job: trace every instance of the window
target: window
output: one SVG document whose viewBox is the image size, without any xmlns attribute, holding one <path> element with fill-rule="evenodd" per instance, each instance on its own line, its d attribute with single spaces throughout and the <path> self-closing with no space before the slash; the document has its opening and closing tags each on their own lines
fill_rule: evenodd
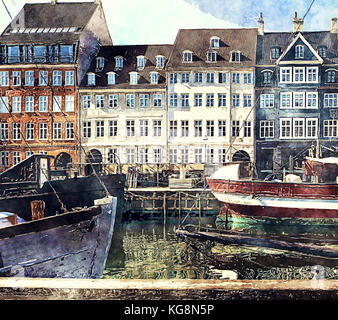
<svg viewBox="0 0 338 320">
<path fill-rule="evenodd" d="M 89 86 L 94 86 L 96 81 L 95 80 L 95 74 L 92 73 L 88 73 L 87 76 L 87 82 Z"/>
<path fill-rule="evenodd" d="M 126 136 L 129 137 L 134 137 L 135 135 L 135 120 L 126 120 Z"/>
<path fill-rule="evenodd" d="M 277 59 L 279 58 L 280 54 L 280 48 L 278 47 L 273 47 L 272 49 L 271 47 L 270 54 L 272 60 Z"/>
<path fill-rule="evenodd" d="M 240 73 L 233 73 L 232 76 L 232 83 L 237 84 L 241 83 L 240 82 Z"/>
<path fill-rule="evenodd" d="M 144 56 L 138 56 L 137 59 L 137 68 L 139 69 L 143 69 L 145 65 L 145 60 Z"/>
<path fill-rule="evenodd" d="M 318 67 L 307 67 L 307 82 L 311 82 L 314 83 L 318 82 Z"/>
<path fill-rule="evenodd" d="M 189 94 L 181 94 L 181 106 L 184 107 L 189 107 Z"/>
<path fill-rule="evenodd" d="M 232 52 L 231 53 L 231 58 L 230 62 L 235 62 L 237 63 L 241 62 L 241 55 L 240 51 L 234 51 Z"/>
<path fill-rule="evenodd" d="M 207 54 L 207 62 L 217 62 L 217 53 L 213 51 L 209 51 Z"/>
<path fill-rule="evenodd" d="M 206 107 L 213 107 L 214 105 L 214 94 L 206 94 Z"/>
<path fill-rule="evenodd" d="M 182 73 L 181 76 L 181 82 L 184 83 L 189 83 L 190 74 L 188 73 Z"/>
<path fill-rule="evenodd" d="M 270 71 L 267 71 L 263 72 L 263 84 L 268 85 L 268 84 L 272 84 L 272 72 Z"/>
<path fill-rule="evenodd" d="M 98 121 L 96 121 L 96 137 L 104 137 L 104 121 L 100 120 Z"/>
<path fill-rule="evenodd" d="M 108 96 L 108 107 L 111 108 L 117 108 L 118 106 L 118 94 L 112 94 Z"/>
<path fill-rule="evenodd" d="M 226 163 L 227 161 L 226 156 L 227 150 L 223 148 L 222 148 L 218 150 L 219 162 L 220 163 Z"/>
<path fill-rule="evenodd" d="M 318 136 L 318 119 L 314 118 L 307 118 L 306 121 L 306 137 L 309 138 L 317 138 Z"/>
<path fill-rule="evenodd" d="M 170 83 L 172 84 L 177 83 L 177 73 L 170 73 Z"/>
<path fill-rule="evenodd" d="M 184 51 L 183 54 L 183 62 L 185 63 L 189 63 L 193 61 L 193 53 L 190 51 Z"/>
<path fill-rule="evenodd" d="M 240 95 L 238 94 L 233 94 L 232 97 L 232 107 L 239 107 L 240 105 Z"/>
<path fill-rule="evenodd" d="M 221 107 L 226 107 L 226 94 L 218 94 L 218 106 Z"/>
<path fill-rule="evenodd" d="M 210 48 L 213 49 L 219 49 L 219 38 L 217 37 L 213 37 L 211 38 L 210 39 Z"/>
<path fill-rule="evenodd" d="M 161 107 L 162 105 L 162 94 L 154 94 L 153 97 L 153 106 L 156 107 Z"/>
<path fill-rule="evenodd" d="M 202 73 L 198 72 L 194 74 L 195 78 L 194 76 L 194 82 L 197 83 L 202 83 L 203 75 Z"/>
<path fill-rule="evenodd" d="M 273 108 L 274 106 L 274 95 L 272 94 L 261 94 L 260 97 L 260 108 Z"/>
<path fill-rule="evenodd" d="M 136 107 L 135 106 L 135 94 L 127 94 L 126 97 L 126 106 L 132 108 Z"/>
<path fill-rule="evenodd" d="M 324 107 L 338 107 L 338 95 L 337 93 L 327 94 L 328 93 L 324 94 Z"/>
<path fill-rule="evenodd" d="M 207 120 L 206 123 L 206 136 L 209 137 L 214 137 L 215 135 L 214 120 Z"/>
<path fill-rule="evenodd" d="M 20 50 L 19 46 L 8 46 L 8 63 L 16 63 L 20 61 Z"/>
<path fill-rule="evenodd" d="M 288 92 L 284 93 L 281 93 L 281 99 L 280 97 L 281 103 L 280 108 L 291 108 L 292 106 L 291 102 L 292 100 L 292 93 Z"/>
<path fill-rule="evenodd" d="M 252 126 L 251 125 L 251 121 L 244 121 L 244 137 L 251 137 Z"/>
<path fill-rule="evenodd" d="M 119 56 L 120 57 L 115 57 L 115 70 L 122 70 L 123 68 L 123 57 Z"/>
<path fill-rule="evenodd" d="M 74 71 L 65 71 L 65 84 L 66 86 L 70 86 L 74 85 Z"/>
<path fill-rule="evenodd" d="M 34 123 L 26 123 L 25 126 L 25 139 L 28 140 L 34 140 Z"/>
<path fill-rule="evenodd" d="M 202 137 L 202 120 L 195 120 L 194 123 L 194 136 L 197 137 Z"/>
<path fill-rule="evenodd" d="M 207 73 L 207 83 L 214 83 L 215 81 L 215 74 L 213 73 Z"/>
<path fill-rule="evenodd" d="M 178 98 L 177 94 L 170 94 L 169 97 L 169 106 L 172 107 L 177 107 L 178 105 Z"/>
<path fill-rule="evenodd" d="M 304 57 L 304 46 L 302 45 L 297 45 L 295 48 L 295 58 L 298 59 L 303 59 Z"/>
<path fill-rule="evenodd" d="M 43 122 L 39 123 L 39 140 L 47 140 L 48 138 L 48 127 L 47 123 Z"/>
<path fill-rule="evenodd" d="M 117 163 L 117 149 L 115 148 L 113 149 L 109 149 L 108 151 L 107 160 L 108 158 L 108 163 Z"/>
<path fill-rule="evenodd" d="M 244 73 L 244 84 L 252 84 L 252 74 L 250 73 Z"/>
<path fill-rule="evenodd" d="M 169 163 L 174 164 L 174 163 L 178 163 L 178 156 L 177 158 L 178 150 L 176 149 L 172 149 L 172 147 L 169 151 Z"/>
<path fill-rule="evenodd" d="M 60 45 L 60 62 L 64 62 L 69 63 L 73 62 L 73 46 L 71 45 Z"/>
<path fill-rule="evenodd" d="M 12 154 L 12 159 L 13 165 L 15 165 L 19 163 L 20 161 L 21 163 L 21 152 L 17 151 L 13 151 Z"/>
<path fill-rule="evenodd" d="M 181 120 L 181 136 L 184 137 L 188 137 L 189 135 L 189 121 L 187 120 Z"/>
<path fill-rule="evenodd" d="M 318 47 L 318 53 L 322 58 L 326 58 L 327 56 L 327 48 L 325 46 L 322 46 Z"/>
<path fill-rule="evenodd" d="M 140 163 L 148 163 L 149 159 L 148 154 L 148 148 L 141 148 L 140 151 Z"/>
<path fill-rule="evenodd" d="M 218 120 L 218 136 L 221 137 L 225 137 L 226 135 L 226 120 Z"/>
<path fill-rule="evenodd" d="M 134 162 L 135 164 L 135 149 L 133 148 L 128 148 L 126 149 L 127 159 L 127 163 L 133 164 Z"/>
<path fill-rule="evenodd" d="M 157 56 L 156 57 L 156 68 L 163 68 L 164 66 L 164 56 L 159 56 L 161 55 Z"/>
<path fill-rule="evenodd" d="M 304 82 L 305 80 L 305 68 L 303 67 L 295 67 L 294 70 L 294 82 Z"/>
<path fill-rule="evenodd" d="M 154 163 L 161 163 L 161 149 L 159 148 L 154 148 L 153 151 L 154 159 Z"/>
<path fill-rule="evenodd" d="M 86 138 L 90 138 L 91 136 L 91 121 L 84 121 L 83 124 L 83 137 Z"/>
<path fill-rule="evenodd" d="M 74 122 L 66 122 L 66 139 L 69 140 L 73 140 L 74 138 Z"/>
<path fill-rule="evenodd" d="M 260 123 L 260 138 L 274 138 L 274 121 L 272 120 L 261 120 Z"/>
<path fill-rule="evenodd" d="M 154 84 L 158 84 L 158 73 L 156 72 L 151 72 L 151 83 Z"/>
<path fill-rule="evenodd" d="M 292 68 L 290 67 L 281 67 L 280 70 L 280 82 L 283 83 L 290 83 L 292 80 L 292 76 L 291 78 L 292 72 Z"/>
<path fill-rule="evenodd" d="M 232 132 L 232 137 L 237 137 L 239 136 L 240 126 L 240 121 L 236 120 L 233 120 L 232 123 L 232 128 L 231 126 Z"/>
<path fill-rule="evenodd" d="M 318 96 L 317 92 L 307 92 L 306 95 L 306 107 L 309 108 L 318 108 Z"/>
<path fill-rule="evenodd" d="M 202 148 L 195 148 L 194 151 L 194 157 L 195 163 L 201 163 L 203 162 L 202 157 Z"/>
<path fill-rule="evenodd" d="M 34 86 L 34 71 L 30 71 L 32 70 L 28 71 L 25 71 L 25 85 L 28 86 Z"/>
<path fill-rule="evenodd" d="M 108 123 L 109 127 L 108 125 L 108 131 L 109 137 L 116 137 L 118 132 L 118 121 L 116 120 L 110 120 Z"/>
<path fill-rule="evenodd" d="M 292 124 L 291 119 L 288 119 L 280 118 L 280 138 L 291 138 L 292 136 Z"/>
<path fill-rule="evenodd" d="M 12 139 L 15 140 L 20 140 L 21 138 L 21 130 L 20 126 L 21 127 L 20 123 L 13 123 L 12 128 Z"/>
<path fill-rule="evenodd" d="M 75 107 L 74 96 L 72 95 L 66 95 L 65 98 L 65 111 L 68 112 L 73 112 L 75 111 Z"/>
<path fill-rule="evenodd" d="M 169 133 L 170 137 L 177 137 L 177 129 L 178 131 L 177 122 L 176 120 L 171 120 L 169 123 Z"/>
<path fill-rule="evenodd" d="M 9 126 L 7 122 L 1 122 L 0 125 L 0 140 L 3 141 L 7 141 L 9 138 Z"/>
<path fill-rule="evenodd" d="M 327 74 L 326 79 L 328 84 L 329 83 L 335 83 L 336 81 L 336 71 L 328 71 Z"/>
<path fill-rule="evenodd" d="M 13 71 L 12 74 L 12 85 L 15 86 L 20 86 L 21 84 L 21 72 L 19 71 Z"/>
<path fill-rule="evenodd" d="M 140 94 L 140 107 L 149 107 L 149 94 Z"/>
<path fill-rule="evenodd" d="M 8 167 L 9 165 L 9 152 L 5 151 L 1 151 L 0 155 L 1 159 L 1 166 L 4 167 Z"/>
<path fill-rule="evenodd" d="M 213 163 L 214 161 L 214 149 L 209 147 L 207 147 L 206 152 L 206 163 Z"/>
<path fill-rule="evenodd" d="M 101 70 L 103 70 L 104 66 L 104 58 L 102 57 L 97 57 L 96 60 L 96 69 Z"/>
<path fill-rule="evenodd" d="M 62 123 L 58 123 L 54 122 L 53 125 L 53 139 L 56 140 L 61 140 L 62 138 Z"/>
<path fill-rule="evenodd" d="M 293 107 L 296 108 L 304 108 L 305 106 L 305 95 L 306 94 L 302 93 L 295 92 L 293 95 Z"/>
<path fill-rule="evenodd" d="M 8 71 L 2 71 L 0 74 L 1 80 L 0 78 L 1 82 L 1 86 L 8 86 L 9 84 L 9 75 Z"/>
<path fill-rule="evenodd" d="M 185 148 L 181 149 L 181 163 L 189 163 L 189 149 Z"/>
<path fill-rule="evenodd" d="M 130 77 L 130 84 L 133 85 L 137 84 L 138 82 L 138 76 L 137 72 L 131 72 L 129 73 Z"/>
<path fill-rule="evenodd" d="M 196 93 L 198 94 L 194 94 L 194 106 L 197 107 L 201 107 L 202 105 L 202 94 L 200 93 Z"/>
<path fill-rule="evenodd" d="M 32 96 L 26 96 L 25 99 L 25 111 L 28 112 L 34 112 L 34 97 Z"/>
<path fill-rule="evenodd" d="M 90 95 L 87 95 L 83 96 L 83 109 L 86 109 L 90 107 L 91 101 L 91 97 Z"/>
<path fill-rule="evenodd" d="M 304 138 L 305 136 L 305 120 L 302 118 L 294 118 L 293 121 L 293 137 L 296 138 Z"/>
<path fill-rule="evenodd" d="M 148 120 L 140 120 L 140 136 L 143 137 L 147 137 L 149 135 Z"/>
<path fill-rule="evenodd" d="M 58 71 L 53 71 L 53 86 L 61 86 L 62 82 L 62 71 L 56 70 Z"/>
<path fill-rule="evenodd" d="M 53 103 L 52 108 L 53 112 L 61 112 L 62 110 L 62 96 L 53 96 Z"/>
<path fill-rule="evenodd" d="M 26 151 L 25 153 L 25 157 L 26 159 L 35 153 L 32 151 Z"/>
<path fill-rule="evenodd" d="M 8 113 L 9 111 L 9 101 L 8 97 L 0 97 L 0 113 Z"/>
<path fill-rule="evenodd" d="M 108 85 L 112 85 L 116 84 L 115 74 L 114 72 L 111 72 L 107 73 L 107 79 Z"/>
<path fill-rule="evenodd" d="M 243 95 L 244 104 L 242 105 L 245 107 L 252 107 L 252 95 Z"/>
<path fill-rule="evenodd" d="M 103 95 L 96 95 L 96 108 L 104 108 L 105 100 L 105 96 Z"/>
<path fill-rule="evenodd" d="M 155 137 L 159 137 L 161 136 L 162 126 L 162 121 L 160 120 L 153 120 L 153 136 Z"/>
<path fill-rule="evenodd" d="M 338 120 L 324 120 L 323 122 L 323 126 L 324 134 L 323 132 L 324 137 L 328 137 L 329 138 L 334 137 L 338 137 Z"/>
<path fill-rule="evenodd" d="M 39 71 L 39 86 L 47 86 L 48 82 L 48 72 L 46 71 Z M 53 74 L 53 85 L 57 85 L 61 85 L 61 75 L 61 71 L 54 71 Z M 54 76 L 55 72 L 56 73 L 60 74 L 60 78 L 58 79 L 60 82 L 59 84 L 57 84 Z"/>
<path fill-rule="evenodd" d="M 20 113 L 21 111 L 21 96 L 15 96 L 13 97 L 12 98 L 12 112 L 15 113 Z"/>
</svg>

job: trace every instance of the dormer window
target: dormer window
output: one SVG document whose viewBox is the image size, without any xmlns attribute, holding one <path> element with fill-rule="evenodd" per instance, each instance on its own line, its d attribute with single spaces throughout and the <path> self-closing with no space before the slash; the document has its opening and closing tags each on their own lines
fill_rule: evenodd
<svg viewBox="0 0 338 320">
<path fill-rule="evenodd" d="M 156 57 L 156 68 L 163 68 L 164 66 L 164 56 L 159 55 L 157 56 Z"/>
<path fill-rule="evenodd" d="M 108 74 L 107 72 L 107 77 L 108 85 L 112 85 L 116 84 L 116 80 L 115 75 L 117 75 L 113 72 L 109 72 Z"/>
<path fill-rule="evenodd" d="M 151 83 L 154 84 L 158 84 L 158 72 L 151 72 Z"/>
<path fill-rule="evenodd" d="M 217 37 L 211 37 L 210 40 L 210 48 L 213 49 L 219 49 L 219 38 Z"/>
<path fill-rule="evenodd" d="M 231 54 L 230 58 L 230 62 L 234 62 L 238 63 L 241 62 L 241 52 L 239 51 L 232 51 Z"/>
<path fill-rule="evenodd" d="M 138 84 L 138 73 L 136 72 L 131 72 L 129 73 L 130 77 L 130 84 L 133 85 Z"/>
<path fill-rule="evenodd" d="M 137 59 L 137 68 L 139 69 L 143 69 L 145 66 L 145 57 L 143 56 L 138 56 Z"/>
<path fill-rule="evenodd" d="M 193 53 L 190 51 L 184 51 L 183 54 L 183 62 L 186 63 L 191 63 L 193 60 Z"/>
<path fill-rule="evenodd" d="M 277 59 L 280 57 L 280 52 L 281 52 L 279 47 L 272 47 L 270 51 L 271 58 L 272 60 Z"/>
<path fill-rule="evenodd" d="M 295 58 L 298 59 L 303 59 L 304 57 L 304 46 L 302 45 L 297 45 L 295 48 Z"/>
<path fill-rule="evenodd" d="M 95 85 L 95 74 L 93 73 L 88 73 L 87 76 L 87 84 L 90 85 L 88 86 Z"/>
<path fill-rule="evenodd" d="M 115 70 L 122 70 L 123 68 L 123 57 L 119 56 L 117 57 L 115 57 Z"/>
<path fill-rule="evenodd" d="M 103 70 L 104 66 L 104 59 L 103 57 L 100 57 L 96 58 L 96 69 L 99 70 Z"/>
<path fill-rule="evenodd" d="M 321 56 L 319 57 L 326 58 L 327 56 L 327 48 L 325 46 L 321 46 L 319 47 L 318 48 L 318 54 Z"/>
<path fill-rule="evenodd" d="M 209 51 L 207 54 L 207 62 L 217 62 L 217 53 L 213 51 Z"/>
</svg>

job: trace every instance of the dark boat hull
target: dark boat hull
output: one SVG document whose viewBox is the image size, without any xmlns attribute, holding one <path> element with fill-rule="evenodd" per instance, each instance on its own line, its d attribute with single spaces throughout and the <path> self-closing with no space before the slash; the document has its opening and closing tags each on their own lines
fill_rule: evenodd
<svg viewBox="0 0 338 320">
<path fill-rule="evenodd" d="M 0 229 L 0 277 L 77 278 L 101 278 L 110 246 L 115 222 L 117 200 L 113 197 L 113 202 L 58 215 L 5 228 Z"/>
</svg>

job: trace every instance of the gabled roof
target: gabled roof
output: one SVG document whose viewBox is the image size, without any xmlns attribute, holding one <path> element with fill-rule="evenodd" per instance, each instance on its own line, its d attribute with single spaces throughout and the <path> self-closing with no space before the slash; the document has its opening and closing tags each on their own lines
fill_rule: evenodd
<svg viewBox="0 0 338 320">
<path fill-rule="evenodd" d="M 92 61 L 87 73 L 94 73 L 96 76 L 96 83 L 95 88 L 117 88 L 124 89 L 133 88 L 137 89 L 142 88 L 148 88 L 165 87 L 166 82 L 165 75 L 165 65 L 163 69 L 156 68 L 156 56 L 160 55 L 165 57 L 164 63 L 166 63 L 169 57 L 173 45 L 163 44 L 165 45 L 137 45 L 115 46 L 102 46 L 96 56 Z M 139 76 L 138 85 L 130 85 L 130 72 L 137 72 Z M 107 74 L 113 71 L 116 75 L 116 85 L 108 85 L 107 78 Z M 123 57 L 123 70 L 115 70 L 115 58 L 120 56 Z M 137 56 L 145 56 L 145 67 L 139 71 L 137 68 Z M 151 75 L 150 73 L 155 71 L 158 72 L 159 76 L 158 86 L 150 83 Z M 96 58 L 103 57 L 105 62 L 103 70 L 96 70 Z M 85 87 L 92 88 L 87 85 L 87 77 L 84 77 L 80 87 Z"/>
<path fill-rule="evenodd" d="M 252 28 L 250 29 L 180 29 L 177 35 L 172 53 L 168 63 L 168 68 L 175 67 L 191 68 L 192 67 L 207 67 L 214 66 L 219 67 L 230 66 L 234 66 L 234 63 L 230 63 L 231 51 L 240 51 L 242 57 L 240 65 L 243 66 L 254 66 L 256 61 L 257 28 Z M 182 60 L 183 52 L 187 50 L 193 51 L 193 63 L 183 63 Z M 217 52 L 217 62 L 209 63 L 205 61 L 209 50 Z M 210 39 L 213 37 L 219 37 L 220 48 L 214 50 L 210 48 Z"/>
<path fill-rule="evenodd" d="M 259 34 L 257 41 L 257 55 L 256 59 L 258 65 L 274 65 L 276 62 L 276 60 L 272 60 L 270 55 L 270 51 L 272 47 L 280 47 L 282 54 L 287 51 L 298 36 L 297 34 L 296 36 L 291 32 L 267 32 L 260 36 Z M 329 31 L 318 31 L 314 32 L 302 32 L 298 39 L 304 41 L 316 52 L 320 46 L 325 46 L 327 49 L 327 57 L 323 59 L 324 63 L 338 63 L 338 41 L 337 34 L 332 33 Z"/>
<path fill-rule="evenodd" d="M 87 24 L 98 7 L 100 5 L 93 2 L 65 3 L 61 3 L 57 2 L 56 4 L 46 3 L 41 3 L 25 4 L 24 6 L 18 14 L 11 22 L 4 31 L 0 37 L 0 41 L 3 43 L 26 41 L 30 42 L 39 41 L 55 41 L 54 38 L 61 39 L 65 38 L 70 41 L 72 41 L 80 36 L 73 32 L 64 32 L 66 29 L 61 32 L 31 32 L 29 33 L 27 29 L 42 28 L 46 31 L 50 28 L 59 28 L 76 27 L 77 31 L 81 31 Z"/>
</svg>

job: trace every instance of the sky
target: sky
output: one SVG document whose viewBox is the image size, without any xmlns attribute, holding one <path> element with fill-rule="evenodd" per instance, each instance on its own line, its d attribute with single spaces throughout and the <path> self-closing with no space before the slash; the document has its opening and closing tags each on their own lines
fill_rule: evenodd
<svg viewBox="0 0 338 320">
<path fill-rule="evenodd" d="M 104 10 L 109 30 L 114 44 L 118 45 L 129 44 L 172 44 L 179 29 L 190 28 L 220 28 L 257 27 L 257 20 L 260 12 L 263 12 L 265 31 L 292 31 L 292 20 L 296 10 L 299 18 L 303 18 L 311 4 L 313 0 L 127 0 L 102 0 Z M 304 25 L 304 31 L 330 30 L 332 17 L 338 17 L 338 9 L 337 0 L 315 0 L 305 18 Z M 13 18 L 26 3 L 50 2 L 46 0 L 1 0 L 0 5 L 0 33 L 4 30 L 11 20 L 2 2 L 4 1 Z M 64 0 L 58 2 L 69 2 L 71 1 Z M 70 2 L 79 2 L 75 0 Z"/>
</svg>

